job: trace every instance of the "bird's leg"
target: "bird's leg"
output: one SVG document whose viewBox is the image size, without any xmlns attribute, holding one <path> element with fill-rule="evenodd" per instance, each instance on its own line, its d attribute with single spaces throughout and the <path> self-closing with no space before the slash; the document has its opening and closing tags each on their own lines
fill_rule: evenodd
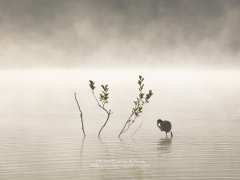
<svg viewBox="0 0 240 180">
<path fill-rule="evenodd" d="M 166 133 L 166 139 L 167 137 L 167 131 Z"/>
</svg>

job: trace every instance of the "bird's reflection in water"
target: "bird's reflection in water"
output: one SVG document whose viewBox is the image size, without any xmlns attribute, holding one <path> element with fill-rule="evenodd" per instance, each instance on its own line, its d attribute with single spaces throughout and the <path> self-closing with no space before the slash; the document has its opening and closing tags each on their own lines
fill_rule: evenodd
<svg viewBox="0 0 240 180">
<path fill-rule="evenodd" d="M 171 151 L 172 139 L 168 138 L 162 138 L 158 143 L 158 145 L 157 150 L 161 151 L 163 153 L 170 153 Z"/>
</svg>

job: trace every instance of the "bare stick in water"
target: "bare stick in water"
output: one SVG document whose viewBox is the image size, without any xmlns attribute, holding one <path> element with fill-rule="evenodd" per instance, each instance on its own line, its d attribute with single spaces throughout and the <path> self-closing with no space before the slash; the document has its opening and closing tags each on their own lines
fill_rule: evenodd
<svg viewBox="0 0 240 180">
<path fill-rule="evenodd" d="M 77 104 L 80 114 L 81 121 L 82 125 L 82 130 L 85 138 L 85 136 L 86 136 L 84 128 L 83 118 L 83 114 L 80 107 L 79 102 L 78 103 L 76 92 L 74 94 L 75 100 Z"/>
</svg>

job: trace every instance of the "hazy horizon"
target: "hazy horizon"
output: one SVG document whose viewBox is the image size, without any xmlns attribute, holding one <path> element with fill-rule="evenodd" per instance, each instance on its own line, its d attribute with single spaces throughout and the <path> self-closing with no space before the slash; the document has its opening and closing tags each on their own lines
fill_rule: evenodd
<svg viewBox="0 0 240 180">
<path fill-rule="evenodd" d="M 240 0 L 62 0 L 0 0 L 0 159 L 0 180 L 63 180 L 134 179 L 170 180 L 183 179 L 240 179 L 240 138 L 240 93 L 240 33 Z M 158 118 L 172 122 L 161 126 L 157 126 Z M 163 129 L 170 127 L 167 138 Z M 89 85 L 89 80 L 93 80 L 95 88 Z M 117 135 L 125 130 L 120 139 Z M 147 99 L 153 92 L 153 98 Z M 86 138 L 83 133 L 83 124 Z M 101 135 L 97 133 L 101 130 Z"/>
<path fill-rule="evenodd" d="M 240 25 L 239 21 L 240 17 L 240 1 L 234 0 L 203 0 L 199 1 L 185 0 L 172 1 L 158 0 L 160 1 L 152 0 L 147 1 L 143 0 L 123 0 L 119 1 L 111 0 L 103 0 L 99 1 L 95 0 L 82 1 L 72 0 L 67 1 L 61 0 L 10 0 L 12 1 L 2 0 L 0 6 L 0 69 L 55 69 L 114 68 L 185 68 L 194 69 L 198 68 L 229 69 L 233 68 L 240 69 L 240 64 L 239 57 L 240 39 L 239 35 Z"/>
</svg>

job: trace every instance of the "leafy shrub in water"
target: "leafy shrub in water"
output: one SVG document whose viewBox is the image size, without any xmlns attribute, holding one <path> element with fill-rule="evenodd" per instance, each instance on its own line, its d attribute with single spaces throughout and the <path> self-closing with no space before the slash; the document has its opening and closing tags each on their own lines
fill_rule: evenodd
<svg viewBox="0 0 240 180">
<path fill-rule="evenodd" d="M 101 132 L 106 125 L 110 117 L 110 116 L 112 113 L 111 109 L 107 110 L 105 106 L 107 103 L 108 105 L 109 94 L 109 90 L 108 85 L 101 85 L 102 91 L 99 95 L 99 99 L 96 97 L 95 92 L 95 82 L 91 80 L 89 80 L 89 85 L 91 89 L 93 96 L 96 101 L 98 106 L 103 110 L 106 112 L 107 116 L 105 123 L 103 125 L 99 131 L 98 136 L 99 138 L 101 133 Z"/>
<path fill-rule="evenodd" d="M 129 129 L 136 120 L 143 112 L 143 108 L 146 103 L 150 103 L 149 102 L 150 99 L 153 94 L 152 90 L 150 90 L 146 93 L 147 92 L 143 92 L 144 86 L 144 82 L 143 84 L 144 78 L 140 75 L 138 81 L 139 89 L 138 87 L 139 93 L 139 94 L 133 102 L 134 104 L 130 115 L 118 136 L 120 137 L 121 135 Z M 106 104 L 108 104 L 109 96 L 109 89 L 108 85 L 101 85 L 102 90 L 100 94 L 99 93 L 99 98 L 96 97 L 95 92 L 95 82 L 91 80 L 89 80 L 89 85 L 91 89 L 92 93 L 93 96 L 96 101 L 98 106 L 107 114 L 107 117 L 105 122 L 102 126 L 98 133 L 98 137 L 100 137 L 102 131 L 105 126 L 110 118 L 110 115 L 113 113 L 110 108 L 109 111 L 106 107 Z M 76 93 L 74 93 L 75 98 L 80 114 L 82 126 L 82 130 L 85 138 L 85 136 L 86 136 L 84 128 L 83 119 L 83 114 L 78 101 Z M 135 131 L 133 135 L 137 132 L 136 131 L 140 128 L 142 124 L 141 124 L 137 130 Z"/>
<path fill-rule="evenodd" d="M 124 125 L 121 131 L 118 136 L 120 137 L 120 136 L 130 128 L 135 121 L 143 112 L 143 107 L 147 102 L 148 104 L 151 97 L 153 94 L 152 90 L 149 90 L 148 93 L 144 93 L 143 91 L 144 85 L 143 80 L 144 82 L 144 78 L 141 76 L 140 75 L 138 81 L 139 89 L 138 87 L 139 93 L 138 97 L 135 98 L 137 99 L 133 101 L 134 105 L 132 109 L 132 111 L 128 119 Z"/>
</svg>

